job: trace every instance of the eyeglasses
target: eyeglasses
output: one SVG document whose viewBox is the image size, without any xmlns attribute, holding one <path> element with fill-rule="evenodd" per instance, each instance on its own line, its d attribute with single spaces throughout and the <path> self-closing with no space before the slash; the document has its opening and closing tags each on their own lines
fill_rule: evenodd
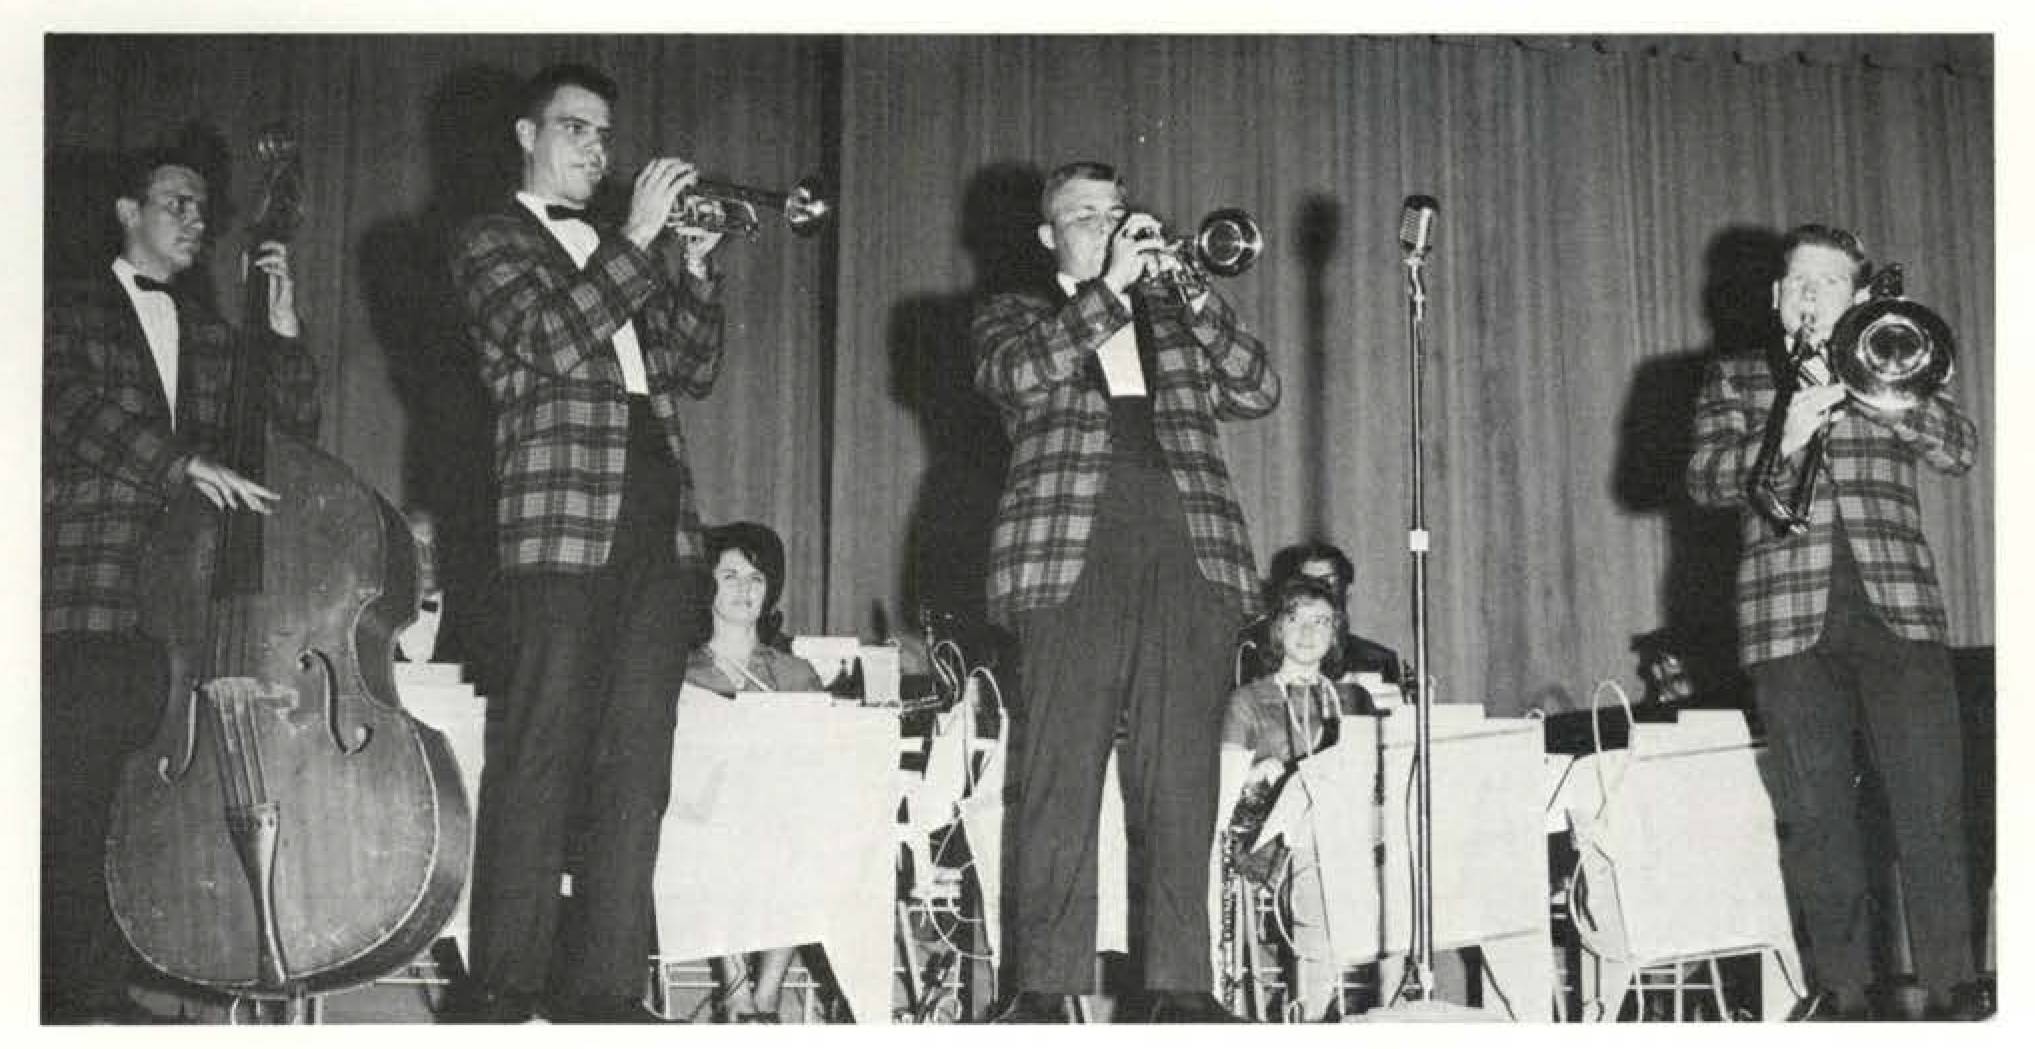
<svg viewBox="0 0 2035 1049">
<path fill-rule="evenodd" d="M 205 201 L 201 198 L 187 194 L 179 194 L 166 197 L 151 197 L 151 201 L 174 217 L 181 220 L 202 219 L 204 215 Z"/>
<path fill-rule="evenodd" d="M 1296 615 L 1287 617 L 1287 623 L 1293 626 L 1314 629 L 1332 629 L 1336 624 L 1336 617 L 1330 614 L 1317 614 L 1313 615 Z"/>
</svg>

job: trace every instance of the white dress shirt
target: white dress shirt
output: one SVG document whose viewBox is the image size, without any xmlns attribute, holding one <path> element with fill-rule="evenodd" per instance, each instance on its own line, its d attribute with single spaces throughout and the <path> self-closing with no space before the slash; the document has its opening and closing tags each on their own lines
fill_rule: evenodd
<svg viewBox="0 0 2035 1049">
<path fill-rule="evenodd" d="M 576 264 L 583 269 L 599 243 L 599 236 L 589 223 L 575 220 L 553 221 L 546 213 L 546 205 L 562 201 L 548 201 L 527 192 L 518 192 L 515 197 L 552 233 Z M 632 320 L 624 324 L 611 338 L 623 374 L 626 391 L 631 394 L 648 395 L 649 389 L 640 345 Z"/>
<path fill-rule="evenodd" d="M 134 307 L 153 358 L 169 410 L 173 429 L 177 402 L 179 350 L 180 346 L 177 308 L 170 294 L 139 289 L 133 280 L 140 273 L 133 264 L 124 258 L 117 258 L 112 265 L 112 270 Z"/>
<path fill-rule="evenodd" d="M 1136 344 L 1136 327 L 1134 323 L 1125 325 L 1109 336 L 1097 351 L 1109 395 L 1113 397 L 1143 397 L 1148 395 Z M 1055 276 L 1063 290 L 1072 297 L 1080 284 L 1062 271 Z M 1127 309 L 1132 308 L 1129 299 L 1110 290 Z"/>
</svg>

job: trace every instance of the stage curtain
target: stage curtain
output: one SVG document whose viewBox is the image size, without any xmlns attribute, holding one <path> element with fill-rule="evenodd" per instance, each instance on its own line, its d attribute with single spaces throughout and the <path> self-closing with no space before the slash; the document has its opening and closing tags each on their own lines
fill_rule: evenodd
<svg viewBox="0 0 2035 1049">
<path fill-rule="evenodd" d="M 619 83 L 614 167 L 630 174 L 649 156 L 674 153 L 695 161 L 711 176 L 767 186 L 818 163 L 827 119 L 821 107 L 837 59 L 830 41 L 780 37 L 620 36 L 52 36 L 46 40 L 47 276 L 58 277 L 106 265 L 112 228 L 105 162 L 114 151 L 155 143 L 193 119 L 218 136 L 227 154 L 230 183 L 214 187 L 215 205 L 239 212 L 215 223 L 211 274 L 221 305 L 234 315 L 236 264 L 256 179 L 250 144 L 257 129 L 280 120 L 302 140 L 306 212 L 294 246 L 306 333 L 326 376 L 322 444 L 398 503 L 427 507 L 437 515 L 454 616 L 490 610 L 492 425 L 451 297 L 445 264 L 447 237 L 462 219 L 507 200 L 520 175 L 513 125 L 520 80 L 552 61 L 582 60 L 606 69 Z M 727 358 L 714 393 L 685 412 L 702 514 L 711 522 L 745 518 L 771 523 L 786 536 L 792 572 L 785 601 L 793 629 L 819 629 L 825 558 L 822 418 L 824 247 L 768 230 L 759 240 L 726 247 Z M 489 648 L 488 623 L 470 623 L 469 649 Z"/>
<path fill-rule="evenodd" d="M 1756 335 L 1767 313 L 1767 258 L 1781 229 L 1808 220 L 1857 228 L 1876 257 L 1906 264 L 1909 294 L 1943 313 L 1962 343 L 1955 391 L 1987 437 L 1993 433 L 1993 93 L 1986 39 L 1679 38 L 853 37 L 843 43 L 841 166 L 843 176 L 829 618 L 837 629 L 893 629 L 923 603 L 979 608 L 982 564 L 1005 454 L 995 412 L 969 392 L 968 298 L 1037 262 L 1032 234 L 1040 172 L 1070 158 L 1109 160 L 1128 177 L 1137 201 L 1185 231 L 1216 206 L 1245 206 L 1266 226 L 1266 257 L 1222 290 L 1267 343 L 1286 386 L 1283 406 L 1266 420 L 1225 426 L 1225 442 L 1262 567 L 1273 549 L 1315 534 L 1339 542 L 1358 563 L 1355 628 L 1411 654 L 1407 328 L 1396 230 L 1405 195 L 1433 193 L 1443 208 L 1428 280 L 1427 450 L 1431 651 L 1441 701 L 1481 702 L 1498 712 L 1576 707 L 1604 677 L 1635 687 L 1633 637 L 1670 627 L 1710 675 L 1730 669 L 1736 532 L 1730 515 L 1695 510 L 1678 493 L 1702 363 Z M 1992 642 L 1995 449 L 1964 479 L 1925 482 L 1925 515 L 1948 596 L 1954 644 Z"/>
<path fill-rule="evenodd" d="M 1256 269 L 1222 288 L 1273 350 L 1286 400 L 1269 419 L 1227 426 L 1225 439 L 1259 558 L 1310 534 L 1335 539 L 1357 560 L 1356 628 L 1410 654 L 1407 346 L 1396 228 L 1406 194 L 1440 198 L 1427 369 L 1431 649 L 1442 697 L 1511 711 L 1579 705 L 1597 678 L 1632 680 L 1632 636 L 1671 627 L 1708 667 L 1728 667 L 1735 535 L 1729 516 L 1695 511 L 1676 495 L 1701 363 L 1758 330 L 1768 294 L 1757 263 L 1788 224 L 1819 219 L 1858 228 L 1877 257 L 1906 263 L 1910 294 L 1944 314 L 1962 343 L 1955 390 L 1988 438 L 1993 433 L 1993 85 L 1986 37 L 778 37 L 472 36 L 52 36 L 45 39 L 45 277 L 103 266 L 110 240 L 104 159 L 197 118 L 232 150 L 210 275 L 230 313 L 257 128 L 281 119 L 302 137 L 309 209 L 296 241 L 308 337 L 328 375 L 323 443 L 398 502 L 435 510 L 466 609 L 487 608 L 489 426 L 443 278 L 446 233 L 514 183 L 513 96 L 517 80 L 552 59 L 601 63 L 621 82 L 619 168 L 674 150 L 735 181 L 777 186 L 820 166 L 840 181 L 840 223 L 832 239 L 797 241 L 777 231 L 728 249 L 729 361 L 715 394 L 686 415 L 704 515 L 771 522 L 790 543 L 789 624 L 800 631 L 904 634 L 925 605 L 979 613 L 983 555 L 1006 452 L 995 412 L 972 392 L 965 326 L 975 292 L 1036 274 L 1035 197 L 1041 169 L 1076 156 L 1116 162 L 1142 202 L 1183 231 L 1216 206 L 1248 207 L 1265 225 L 1269 248 Z M 1994 641 L 1993 447 L 1967 479 L 1927 481 L 1924 508 L 1959 645 Z"/>
</svg>

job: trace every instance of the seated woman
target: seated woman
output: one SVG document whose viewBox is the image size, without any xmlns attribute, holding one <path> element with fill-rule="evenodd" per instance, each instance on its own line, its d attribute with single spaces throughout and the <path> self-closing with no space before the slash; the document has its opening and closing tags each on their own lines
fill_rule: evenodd
<svg viewBox="0 0 2035 1049">
<path fill-rule="evenodd" d="M 707 530 L 704 539 L 714 585 L 711 637 L 689 656 L 687 683 L 738 700 L 744 691 L 821 691 L 822 685 L 812 666 L 785 650 L 789 642 L 781 630 L 782 615 L 776 607 L 784 586 L 785 558 L 782 542 L 774 531 L 760 524 L 741 522 Z M 742 1023 L 777 1023 L 780 992 L 795 946 L 714 959 L 712 966 L 718 986 L 716 1015 Z"/>
<path fill-rule="evenodd" d="M 1268 593 L 1274 592 L 1293 578 L 1314 578 L 1331 588 L 1334 607 L 1346 617 L 1355 580 L 1353 562 L 1340 548 L 1324 541 L 1317 540 L 1284 547 L 1272 557 Z M 1333 681 L 1362 683 L 1363 678 L 1392 687 L 1402 685 L 1402 663 L 1397 653 L 1386 646 L 1347 631 L 1347 619 L 1337 647 L 1323 665 L 1323 673 Z M 1245 684 L 1276 668 L 1276 658 L 1267 654 L 1269 615 L 1247 624 L 1239 639 L 1237 684 Z"/>
<path fill-rule="evenodd" d="M 1322 673 L 1325 661 L 1332 659 L 1343 632 L 1342 614 L 1328 585 L 1317 580 L 1299 576 L 1282 583 L 1274 593 L 1267 640 L 1271 673 L 1236 689 L 1227 703 L 1219 753 L 1217 834 L 1237 832 L 1248 845 L 1296 762 L 1337 742 L 1342 715 L 1360 711 L 1354 688 L 1338 688 Z M 1325 901 L 1310 838 L 1288 835 L 1283 850 L 1260 850 L 1238 859 L 1237 870 L 1279 891 L 1291 920 L 1293 956 L 1288 982 L 1306 1020 L 1324 1019 L 1337 1005 L 1340 967 L 1331 952 L 1323 920 Z"/>
</svg>

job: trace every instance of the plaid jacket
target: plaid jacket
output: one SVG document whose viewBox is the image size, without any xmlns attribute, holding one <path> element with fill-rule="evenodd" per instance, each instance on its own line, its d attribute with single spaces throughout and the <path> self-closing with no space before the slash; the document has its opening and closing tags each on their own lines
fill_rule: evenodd
<svg viewBox="0 0 2035 1049">
<path fill-rule="evenodd" d="M 1865 419 L 1854 402 L 1828 433 L 1825 474 L 1817 486 L 1806 534 L 1783 537 L 1746 504 L 1745 485 L 1763 437 L 1776 390 L 1768 364 L 1754 356 L 1720 360 L 1710 368 L 1695 417 L 1695 445 L 1685 481 L 1695 501 L 1706 506 L 1740 505 L 1743 554 L 1737 577 L 1741 661 L 1747 666 L 1804 651 L 1820 637 L 1827 604 L 1834 522 L 1840 517 L 1870 598 L 1889 628 L 1904 638 L 1942 642 L 1947 634 L 1947 620 L 1931 552 L 1922 533 L 1915 483 L 1917 460 L 1948 474 L 1962 474 L 1972 466 L 1978 443 L 1976 427 L 1943 392 L 1900 418 L 1883 423 Z M 1804 453 L 1799 452 L 1780 471 L 1779 492 L 1794 493 Z"/>
<path fill-rule="evenodd" d="M 1079 576 L 1110 462 L 1108 399 L 1096 351 L 1110 335 L 1133 320 L 1131 312 L 1097 279 L 1081 285 L 1070 300 L 1058 293 L 1001 293 L 980 304 L 972 322 L 977 387 L 999 406 L 1013 449 L 990 546 L 988 607 L 993 618 L 1010 625 L 1019 612 L 1057 606 L 1070 595 Z M 1174 302 L 1153 300 L 1147 306 L 1151 338 L 1140 343 L 1157 436 L 1176 483 L 1200 572 L 1249 611 L 1256 607 L 1258 582 L 1246 527 L 1218 441 L 1216 420 L 1259 418 L 1277 406 L 1281 388 L 1260 341 L 1240 328 L 1232 308 L 1212 293 L 1198 317 Z"/>
<path fill-rule="evenodd" d="M 682 561 L 699 558 L 702 547 L 679 411 L 680 397 L 703 398 L 710 390 L 721 366 L 723 325 L 717 282 L 697 283 L 686 277 L 676 286 L 662 274 L 659 262 L 613 231 L 607 231 L 582 270 L 542 223 L 520 205 L 470 221 L 457 235 L 450 264 L 471 340 L 480 355 L 480 371 L 496 407 L 499 555 L 506 571 L 586 572 L 606 564 L 622 499 L 626 463 L 628 406 L 623 376 L 610 339 L 632 319 L 641 348 L 653 406 L 681 476 L 676 550 Z"/>
<path fill-rule="evenodd" d="M 92 279 L 53 285 L 45 296 L 43 391 L 42 538 L 42 631 L 126 632 L 135 629 L 138 561 L 145 541 L 183 481 L 184 464 L 192 454 L 214 455 L 223 442 L 235 332 L 211 309 L 180 294 L 177 309 L 179 328 L 178 399 L 174 430 L 161 381 L 133 304 L 110 269 Z M 262 328 L 270 381 L 270 421 L 279 428 L 307 437 L 315 435 L 319 413 L 316 365 L 299 340 L 285 340 Z"/>
</svg>

